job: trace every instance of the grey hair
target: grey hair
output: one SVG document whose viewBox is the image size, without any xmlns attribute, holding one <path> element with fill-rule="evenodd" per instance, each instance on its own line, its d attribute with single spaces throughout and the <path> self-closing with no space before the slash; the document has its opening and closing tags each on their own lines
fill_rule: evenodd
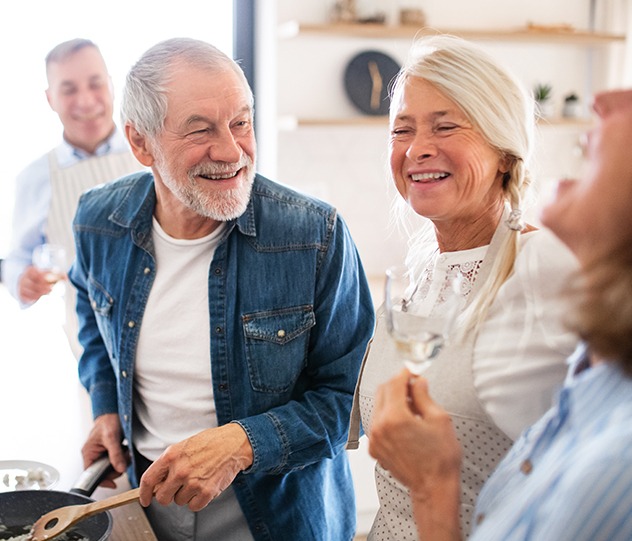
<svg viewBox="0 0 632 541">
<path fill-rule="evenodd" d="M 418 39 L 412 47 L 408 58 L 391 86 L 391 95 L 394 103 L 409 78 L 420 78 L 432 84 L 449 99 L 458 105 L 469 120 L 491 147 L 497 150 L 501 158 L 507 160 L 508 170 L 503 179 L 503 187 L 506 206 L 515 211 L 522 212 L 524 200 L 532 181 L 529 169 L 533 154 L 535 131 L 535 119 L 534 102 L 531 96 L 511 73 L 506 70 L 482 48 L 461 38 L 447 35 L 437 35 Z M 493 264 L 491 276 L 468 312 L 466 329 L 470 329 L 483 320 L 500 287 L 512 272 L 519 245 L 520 231 L 512 231 Z M 419 263 L 420 256 L 427 253 L 427 231 L 421 231 L 412 240 L 407 262 L 412 267 Z M 392 106 L 391 121 L 396 112 Z"/>
<path fill-rule="evenodd" d="M 80 38 L 76 38 L 58 44 L 52 49 L 48 53 L 45 58 L 45 64 L 47 68 L 52 63 L 62 62 L 77 52 L 87 47 L 91 47 L 99 51 L 98 47 L 95 43 L 88 39 Z"/>
<path fill-rule="evenodd" d="M 130 124 L 142 135 L 154 138 L 162 131 L 167 113 L 167 86 L 172 76 L 174 66 L 178 64 L 187 64 L 211 71 L 232 70 L 241 80 L 252 105 L 253 101 L 252 91 L 240 66 L 231 58 L 214 46 L 206 42 L 190 38 L 173 38 L 158 43 L 145 52 L 128 73 L 123 93 L 121 107 L 121 119 L 123 125 Z"/>
<path fill-rule="evenodd" d="M 411 49 L 408 59 L 395 80 L 391 90 L 393 96 L 399 94 L 409 77 L 418 77 L 431 83 L 448 98 L 459 106 L 490 146 L 498 150 L 502 157 L 510 159 L 510 177 L 505 183 L 505 189 L 512 208 L 519 208 L 524 194 L 531 183 L 529 168 L 533 152 L 535 125 L 534 101 L 514 76 L 503 68 L 482 48 L 463 39 L 447 35 L 438 35 L 418 39 Z"/>
</svg>

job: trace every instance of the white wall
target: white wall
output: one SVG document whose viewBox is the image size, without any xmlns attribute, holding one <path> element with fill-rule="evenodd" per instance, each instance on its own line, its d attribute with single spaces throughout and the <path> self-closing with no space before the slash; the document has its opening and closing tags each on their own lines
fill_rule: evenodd
<svg viewBox="0 0 632 541">
<path fill-rule="evenodd" d="M 411 43 L 408 39 L 364 39 L 318 35 L 302 35 L 289 39 L 280 39 L 276 26 L 293 20 L 302 23 L 325 23 L 333 1 L 329 0 L 268 0 L 260 4 L 266 20 L 258 27 L 258 108 L 266 111 L 259 119 L 260 171 L 280 181 L 321 197 L 336 205 L 347 222 L 357 244 L 367 272 L 374 280 L 378 298 L 380 278 L 387 265 L 402 259 L 406 241 L 389 227 L 389 210 L 392 194 L 385 173 L 387 126 L 325 126 L 285 129 L 276 121 L 289 117 L 332 118 L 354 116 L 358 114 L 345 96 L 342 76 L 346 62 L 356 53 L 365 49 L 377 49 L 388 53 L 402 62 Z M 624 45 L 589 47 L 529 43 L 481 42 L 509 69 L 515 72 L 529 89 L 537 82 L 552 82 L 559 110 L 564 95 L 574 90 L 588 103 L 594 91 L 618 86 L 631 76 L 630 66 L 623 63 Z M 387 0 L 358 0 L 357 5 L 368 15 L 378 9 L 386 12 L 389 23 L 394 23 L 400 6 L 422 6 L 430 26 L 439 28 L 511 29 L 524 26 L 529 22 L 548 25 L 569 24 L 578 29 L 589 29 L 591 0 L 532 0 L 528 2 L 493 0 L 426 0 L 422 2 Z M 584 125 L 541 125 L 535 171 L 538 188 L 545 198 L 558 178 L 579 173 L 581 163 L 577 151 L 578 137 L 588 128 Z M 355 478 L 360 532 L 368 529 L 377 507 L 372 471 L 373 462 L 367 454 L 366 443 L 360 451 L 350 453 Z M 624 33 L 632 15 L 631 0 L 601 0 L 595 19 L 596 29 Z M 531 220 L 537 223 L 537 206 L 531 213 Z"/>
</svg>

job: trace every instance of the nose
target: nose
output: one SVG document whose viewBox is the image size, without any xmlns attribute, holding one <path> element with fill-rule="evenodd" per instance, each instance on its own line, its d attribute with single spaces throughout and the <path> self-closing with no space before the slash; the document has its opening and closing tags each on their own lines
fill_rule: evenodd
<svg viewBox="0 0 632 541">
<path fill-rule="evenodd" d="M 76 102 L 79 107 L 86 109 L 91 107 L 98 102 L 96 95 L 89 89 L 85 89 L 78 92 Z"/>
<path fill-rule="evenodd" d="M 242 153 L 242 147 L 229 128 L 227 128 L 220 131 L 210 146 L 209 151 L 209 157 L 214 161 L 219 161 L 227 163 L 236 163 L 241 159 Z"/>
<path fill-rule="evenodd" d="M 409 159 L 416 162 L 420 162 L 424 160 L 432 157 L 437 154 L 437 148 L 433 140 L 432 136 L 421 132 L 417 132 L 408 149 L 406 154 Z"/>
</svg>

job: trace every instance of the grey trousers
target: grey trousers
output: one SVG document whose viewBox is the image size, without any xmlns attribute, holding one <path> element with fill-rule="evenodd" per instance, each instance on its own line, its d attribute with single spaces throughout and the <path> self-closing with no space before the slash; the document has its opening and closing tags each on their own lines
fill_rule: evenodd
<svg viewBox="0 0 632 541">
<path fill-rule="evenodd" d="M 158 540 L 165 541 L 254 541 L 234 494 L 232 487 L 229 488 L 202 510 L 198 512 L 191 512 L 187 507 L 174 504 L 163 506 L 154 501 L 145 511 Z"/>
</svg>

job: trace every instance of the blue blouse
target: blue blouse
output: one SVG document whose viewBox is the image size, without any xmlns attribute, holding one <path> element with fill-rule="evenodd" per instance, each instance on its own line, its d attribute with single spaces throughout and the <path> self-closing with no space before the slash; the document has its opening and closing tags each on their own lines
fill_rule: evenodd
<svg viewBox="0 0 632 541">
<path fill-rule="evenodd" d="M 629 541 L 632 537 L 632 379 L 626 376 L 615 362 L 609 362 L 594 366 L 571 378 L 560 394 L 557 404 L 537 423 L 525 431 L 488 481 L 479 496 L 471 541 L 518 540 Z"/>
</svg>

